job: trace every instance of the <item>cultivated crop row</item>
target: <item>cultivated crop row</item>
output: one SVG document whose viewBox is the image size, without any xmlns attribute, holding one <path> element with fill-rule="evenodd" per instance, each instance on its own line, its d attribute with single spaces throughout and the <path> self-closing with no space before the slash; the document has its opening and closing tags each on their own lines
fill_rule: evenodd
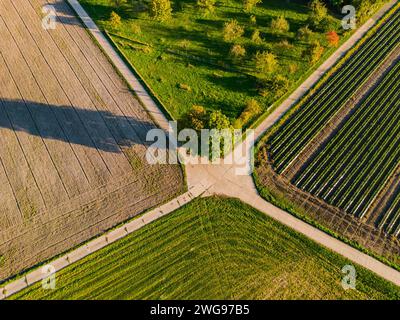
<svg viewBox="0 0 400 320">
<path fill-rule="evenodd" d="M 400 34 L 398 30 L 400 26 L 400 10 L 398 10 L 369 38 L 336 73 L 330 77 L 322 87 L 305 102 L 293 116 L 289 118 L 271 138 L 268 142 L 269 146 L 269 150 L 275 167 L 278 173 L 283 172 L 304 148 L 327 123 L 341 108 L 356 91 L 369 77 L 373 72 L 398 45 L 400 41 Z"/>
<path fill-rule="evenodd" d="M 397 167 L 400 157 L 400 61 L 388 72 L 380 83 L 360 105 L 343 126 L 312 161 L 305 170 L 296 176 L 293 181 L 295 185 L 346 211 L 361 217 L 366 213 L 370 205 L 384 186 L 387 180 Z"/>
<path fill-rule="evenodd" d="M 400 233 L 400 192 L 398 192 L 389 208 L 384 214 L 381 221 L 379 223 L 378 227 L 385 230 L 386 232 L 394 234 L 397 237 Z"/>
</svg>

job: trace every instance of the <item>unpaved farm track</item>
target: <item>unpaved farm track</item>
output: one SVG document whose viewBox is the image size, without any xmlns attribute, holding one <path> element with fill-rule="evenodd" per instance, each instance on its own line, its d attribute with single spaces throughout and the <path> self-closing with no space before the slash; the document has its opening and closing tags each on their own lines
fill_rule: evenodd
<svg viewBox="0 0 400 320">
<path fill-rule="evenodd" d="M 145 139 L 148 130 L 155 127 L 153 122 L 75 16 L 65 1 L 19 0 L 0 0 L 0 7 L 0 280 L 54 256 L 147 209 L 167 200 L 183 190 L 183 175 L 178 165 L 151 166 L 146 163 L 145 156 L 147 146 Z M 55 5 L 58 15 L 56 29 L 46 31 L 42 26 L 42 7 L 47 4 Z"/>
</svg>

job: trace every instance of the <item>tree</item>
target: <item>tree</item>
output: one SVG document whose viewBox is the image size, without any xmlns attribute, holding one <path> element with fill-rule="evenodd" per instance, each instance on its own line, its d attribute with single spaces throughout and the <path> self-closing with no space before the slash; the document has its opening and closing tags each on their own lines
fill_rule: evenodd
<svg viewBox="0 0 400 320">
<path fill-rule="evenodd" d="M 324 47 L 317 41 L 315 41 L 304 51 L 303 56 L 305 56 L 311 64 L 314 64 L 319 61 L 324 51 Z"/>
<path fill-rule="evenodd" d="M 150 15 L 154 18 L 159 21 L 165 21 L 171 18 L 172 9 L 171 6 L 170 0 L 151 0 L 150 7 Z"/>
<path fill-rule="evenodd" d="M 199 8 L 203 9 L 206 13 L 210 13 L 214 11 L 215 9 L 215 0 L 197 0 L 197 4 Z"/>
<path fill-rule="evenodd" d="M 280 16 L 275 19 L 272 20 L 270 26 L 273 31 L 282 32 L 282 33 L 287 32 L 288 32 L 290 27 L 288 21 L 283 17 L 285 16 Z"/>
<path fill-rule="evenodd" d="M 243 27 L 240 26 L 237 21 L 233 19 L 233 20 L 230 21 L 225 23 L 224 25 L 223 32 L 223 36 L 225 41 L 232 41 L 236 39 L 241 37 L 243 35 L 244 31 Z"/>
<path fill-rule="evenodd" d="M 230 128 L 231 126 L 231 124 L 229 118 L 222 113 L 221 111 L 217 110 L 212 112 L 209 118 L 208 124 L 210 129 L 216 129 L 220 130 Z"/>
<path fill-rule="evenodd" d="M 258 4 L 262 2 L 262 0 L 243 0 L 243 5 L 244 11 L 249 12 L 251 12 L 254 7 Z"/>
<path fill-rule="evenodd" d="M 339 38 L 338 34 L 334 31 L 329 31 L 328 33 L 327 31 L 326 38 L 327 40 L 329 45 L 333 47 L 337 47 L 339 43 L 340 38 Z"/>
<path fill-rule="evenodd" d="M 310 24 L 315 28 L 316 28 L 320 27 L 322 22 L 327 18 L 327 12 L 328 14 L 327 8 L 324 3 L 319 0 L 313 0 L 310 4 L 311 14 L 310 12 L 309 20 Z"/>
<path fill-rule="evenodd" d="M 276 56 L 272 53 L 264 51 L 265 52 L 257 52 L 255 58 L 255 63 L 256 67 L 259 72 L 267 73 L 271 73 L 274 72 L 277 66 L 278 65 Z"/>
<path fill-rule="evenodd" d="M 112 11 L 110 16 L 109 23 L 112 29 L 116 29 L 120 27 L 121 25 L 121 18 L 116 12 Z"/>
</svg>

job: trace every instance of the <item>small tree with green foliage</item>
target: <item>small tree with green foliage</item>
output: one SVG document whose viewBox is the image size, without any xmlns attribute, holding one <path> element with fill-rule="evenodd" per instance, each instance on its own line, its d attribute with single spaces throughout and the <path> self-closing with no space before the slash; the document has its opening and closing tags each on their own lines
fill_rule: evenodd
<svg viewBox="0 0 400 320">
<path fill-rule="evenodd" d="M 116 29 L 118 29 L 121 25 L 121 18 L 116 12 L 112 11 L 110 16 L 109 23 L 110 27 L 115 30 Z"/>
<path fill-rule="evenodd" d="M 275 96 L 274 97 L 274 98 L 278 98 L 285 94 L 289 89 L 290 85 L 290 81 L 285 77 L 279 74 L 275 76 L 271 76 L 267 78 L 263 78 L 258 80 L 259 92 L 261 96 L 265 97 L 271 95 Z"/>
<path fill-rule="evenodd" d="M 297 38 L 301 41 L 310 41 L 312 38 L 314 34 L 312 30 L 306 24 L 306 26 L 299 28 L 297 32 Z"/>
<path fill-rule="evenodd" d="M 234 128 L 240 129 L 241 128 L 245 125 L 253 118 L 260 113 L 261 113 L 262 109 L 258 102 L 254 99 L 251 99 L 247 101 L 245 108 L 241 114 L 238 119 L 235 120 L 234 124 Z"/>
<path fill-rule="evenodd" d="M 206 118 L 207 115 L 204 107 L 199 105 L 193 105 L 186 117 L 186 123 L 189 128 L 192 128 L 199 131 L 200 130 L 205 128 Z"/>
<path fill-rule="evenodd" d="M 232 58 L 236 60 L 243 58 L 246 54 L 246 51 L 244 47 L 238 44 L 234 44 L 231 48 L 229 53 Z"/>
<path fill-rule="evenodd" d="M 320 27 L 322 22 L 327 18 L 328 12 L 326 5 L 320 0 L 312 0 L 310 4 L 311 14 L 310 12 L 309 21 L 310 25 L 314 27 L 314 28 L 318 28 Z"/>
<path fill-rule="evenodd" d="M 155 19 L 159 21 L 165 21 L 171 18 L 172 10 L 170 0 L 151 0 L 150 7 L 150 15 Z"/>
<path fill-rule="evenodd" d="M 205 13 L 210 13 L 214 12 L 215 8 L 215 5 L 216 1 L 214 0 L 197 0 L 197 6 L 201 9 L 205 11 Z"/>
<path fill-rule="evenodd" d="M 312 64 L 314 64 L 318 62 L 322 56 L 325 49 L 324 48 L 319 42 L 320 41 L 315 41 L 303 52 L 303 56 Z"/>
<path fill-rule="evenodd" d="M 263 52 L 257 52 L 254 59 L 256 68 L 258 71 L 267 74 L 269 74 L 275 71 L 278 65 L 277 59 L 275 55 L 274 54 L 270 52 L 265 51 Z"/>
<path fill-rule="evenodd" d="M 260 35 L 260 31 L 257 29 L 252 33 L 251 38 L 252 42 L 256 44 L 260 44 L 262 43 L 262 39 Z"/>
<path fill-rule="evenodd" d="M 244 34 L 244 28 L 239 25 L 237 21 L 233 19 L 234 20 L 229 21 L 224 24 L 223 33 L 224 40 L 230 42 L 239 38 Z"/>
<path fill-rule="evenodd" d="M 288 21 L 283 17 L 285 16 L 280 16 L 275 19 L 274 18 L 271 22 L 270 28 L 275 32 L 279 32 L 281 33 L 288 32 L 290 28 Z"/>
<path fill-rule="evenodd" d="M 219 110 L 215 110 L 217 111 L 214 111 L 210 114 L 208 122 L 208 127 L 211 129 L 219 129 L 217 130 L 227 129 L 231 128 L 231 124 L 229 118 L 225 115 Z"/>
<path fill-rule="evenodd" d="M 243 0 L 243 7 L 244 11 L 249 12 L 251 12 L 254 7 L 258 4 L 262 2 L 262 0 Z"/>
</svg>

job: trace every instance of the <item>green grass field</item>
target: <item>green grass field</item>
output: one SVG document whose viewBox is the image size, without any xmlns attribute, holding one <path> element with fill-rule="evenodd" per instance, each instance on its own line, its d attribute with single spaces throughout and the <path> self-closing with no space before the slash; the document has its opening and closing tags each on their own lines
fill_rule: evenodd
<svg viewBox="0 0 400 320">
<path fill-rule="evenodd" d="M 137 12 L 138 1 L 133 1 L 119 8 L 115 7 L 112 0 L 80 0 L 86 10 L 99 26 L 111 32 L 111 36 L 166 108 L 175 119 L 181 119 L 193 105 L 201 105 L 210 110 L 220 110 L 233 121 L 241 114 L 247 101 L 252 98 L 256 99 L 265 111 L 275 101 L 279 99 L 279 95 L 271 93 L 265 97 L 260 96 L 257 89 L 253 57 L 257 51 L 269 51 L 277 56 L 279 66 L 274 75 L 282 75 L 290 81 L 292 89 L 298 86 L 298 81 L 317 65 L 311 66 L 302 53 L 309 46 L 309 42 L 298 40 L 296 36 L 298 29 L 305 26 L 310 11 L 303 1 L 268 0 L 254 8 L 252 13 L 243 12 L 242 0 L 222 0 L 217 2 L 215 12 L 205 16 L 193 0 L 181 0 L 173 1 L 173 18 L 169 21 L 161 23 L 153 20 L 146 12 Z M 234 61 L 228 56 L 232 44 L 223 40 L 223 24 L 231 19 L 236 19 L 245 30 L 244 35 L 235 42 L 246 48 L 246 55 L 242 60 Z M 283 14 L 291 26 L 289 32 L 275 33 L 270 27 L 271 20 Z M 335 48 L 327 48 L 326 38 L 323 32 L 314 34 L 313 39 L 318 40 L 326 47 L 322 61 L 333 52 Z M 118 12 L 122 19 L 122 24 L 113 30 L 108 20 L 112 11 Z M 263 42 L 258 44 L 250 39 L 255 29 L 259 30 Z M 256 25 L 250 21 L 250 15 L 256 16 Z"/>
<path fill-rule="evenodd" d="M 357 273 L 356 290 L 344 290 L 341 285 L 342 274 L 340 269 L 349 262 L 345 259 L 329 251 L 244 204 L 237 200 L 213 197 L 202 199 L 197 199 L 186 206 L 96 253 L 59 272 L 56 278 L 56 290 L 42 290 L 40 282 L 13 296 L 14 299 L 399 299 L 400 289 L 360 267 L 356 267 Z"/>
</svg>

